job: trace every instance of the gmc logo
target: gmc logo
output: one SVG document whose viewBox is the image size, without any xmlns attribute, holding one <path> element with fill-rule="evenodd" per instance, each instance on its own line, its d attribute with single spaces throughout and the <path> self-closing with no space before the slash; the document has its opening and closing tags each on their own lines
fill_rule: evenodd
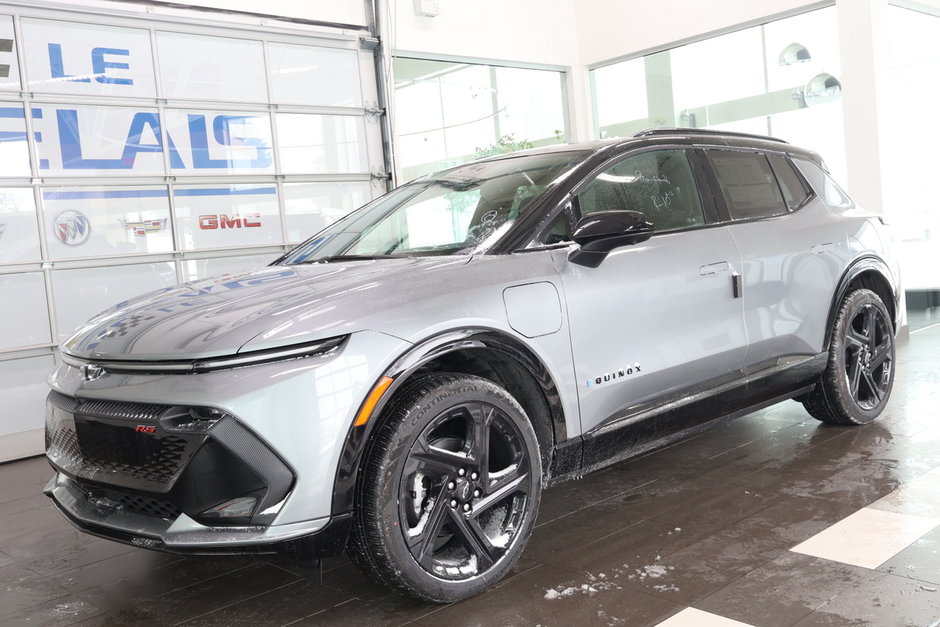
<svg viewBox="0 0 940 627">
<path fill-rule="evenodd" d="M 243 217 L 236 214 L 231 217 L 223 214 L 200 215 L 198 219 L 200 229 L 205 230 L 240 228 L 246 228 L 261 227 L 260 214 L 255 214 L 247 215 Z"/>
<path fill-rule="evenodd" d="M 135 432 L 152 434 L 156 432 L 156 426 L 150 425 L 137 425 L 135 428 Z"/>
</svg>

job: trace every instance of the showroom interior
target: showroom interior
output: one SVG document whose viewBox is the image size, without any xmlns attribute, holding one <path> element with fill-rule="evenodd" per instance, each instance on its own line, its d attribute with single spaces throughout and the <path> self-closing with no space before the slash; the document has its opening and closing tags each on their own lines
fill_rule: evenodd
<svg viewBox="0 0 940 627">
<path fill-rule="evenodd" d="M 4 312 L 0 343 L 0 623 L 7 625 L 129 624 L 610 625 L 940 625 L 940 432 L 934 394 L 940 381 L 940 206 L 932 187 L 940 132 L 928 114 L 940 91 L 940 0 L 476 0 L 271 0 L 265 4 L 240 0 L 0 0 L 0 289 Z M 41 492 L 53 473 L 43 455 L 47 378 L 60 362 L 59 346 L 88 318 L 119 301 L 188 281 L 262 267 L 346 214 L 411 179 L 479 158 L 529 148 L 625 137 L 651 127 L 688 127 L 775 136 L 823 155 L 830 172 L 859 205 L 880 215 L 890 227 L 901 268 L 905 314 L 897 339 L 897 377 L 891 402 L 877 423 L 855 428 L 823 426 L 790 401 L 726 422 L 689 439 L 545 491 L 533 537 L 513 570 L 494 589 L 462 602 L 436 606 L 402 598 L 371 582 L 343 556 L 316 563 L 269 557 L 189 557 L 153 552 L 83 534 L 68 524 Z"/>
</svg>

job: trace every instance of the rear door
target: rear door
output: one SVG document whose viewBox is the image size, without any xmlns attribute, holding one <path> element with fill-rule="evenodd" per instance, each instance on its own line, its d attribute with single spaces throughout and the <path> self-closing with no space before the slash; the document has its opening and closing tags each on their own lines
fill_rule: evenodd
<svg viewBox="0 0 940 627">
<path fill-rule="evenodd" d="M 596 211 L 629 210 L 643 211 L 655 227 L 655 234 L 648 241 L 614 250 L 596 269 L 569 263 L 566 249 L 556 255 L 567 302 L 573 357 L 577 375 L 583 432 L 641 410 L 707 381 L 731 375 L 742 366 L 746 342 L 741 301 L 734 297 L 733 280 L 741 265 L 732 239 L 724 227 L 712 224 L 716 216 L 709 198 L 700 196 L 696 173 L 701 174 L 696 154 L 679 147 L 636 152 L 604 167 L 576 189 L 572 205 L 573 219 Z M 558 238 L 559 228 L 548 230 Z"/>
<path fill-rule="evenodd" d="M 730 222 L 728 230 L 741 256 L 743 267 L 741 287 L 745 324 L 749 340 L 744 366 L 753 369 L 774 365 L 780 357 L 811 355 L 823 351 L 825 327 L 832 296 L 842 268 L 847 242 L 844 228 L 839 218 L 817 197 L 787 156 L 781 153 L 723 149 L 704 150 L 706 167 L 714 177 L 719 193 L 719 209 Z"/>
</svg>

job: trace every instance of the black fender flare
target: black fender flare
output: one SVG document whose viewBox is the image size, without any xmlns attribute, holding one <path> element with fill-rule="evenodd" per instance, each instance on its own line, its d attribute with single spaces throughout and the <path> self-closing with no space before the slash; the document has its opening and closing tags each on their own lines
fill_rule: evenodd
<svg viewBox="0 0 940 627">
<path fill-rule="evenodd" d="M 853 281 L 863 273 L 873 271 L 882 277 L 891 292 L 892 303 L 885 303 L 891 306 L 893 317 L 892 324 L 895 334 L 898 332 L 898 324 L 900 313 L 900 291 L 887 264 L 881 259 L 874 255 L 864 255 L 855 259 L 844 272 L 833 295 L 829 310 L 825 332 L 823 350 L 828 350 L 831 340 L 832 330 L 839 307 Z"/>
<path fill-rule="evenodd" d="M 358 472 L 365 454 L 369 440 L 382 413 L 397 390 L 422 366 L 446 354 L 469 349 L 486 349 L 497 352 L 526 369 L 538 383 L 549 407 L 552 435 L 556 444 L 568 439 L 564 413 L 555 383 L 544 364 L 520 341 L 502 331 L 490 328 L 478 327 L 442 332 L 414 345 L 396 359 L 379 378 L 376 383 L 386 376 L 393 380 L 372 412 L 372 418 L 362 426 L 350 425 L 344 442 L 335 476 L 331 510 L 333 517 L 353 511 Z"/>
</svg>

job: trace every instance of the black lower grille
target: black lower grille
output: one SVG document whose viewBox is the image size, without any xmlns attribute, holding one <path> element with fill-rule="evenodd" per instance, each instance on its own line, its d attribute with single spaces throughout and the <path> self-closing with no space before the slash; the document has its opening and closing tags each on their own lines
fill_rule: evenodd
<svg viewBox="0 0 940 627">
<path fill-rule="evenodd" d="M 272 507 L 286 498 L 295 481 L 292 471 L 269 447 L 232 415 L 212 407 L 156 404 L 75 398 L 53 391 L 48 396 L 46 419 L 47 458 L 60 473 L 60 479 L 74 482 L 84 493 L 89 505 L 103 511 L 131 512 L 145 516 L 171 520 L 184 513 L 198 522 L 214 525 L 270 524 L 278 511 Z M 257 500 L 253 512 L 229 518 L 204 517 L 206 512 L 233 499 L 248 496 Z"/>
<path fill-rule="evenodd" d="M 159 482 L 168 482 L 180 467 L 187 443 L 183 438 L 171 435 L 159 437 L 150 434 L 140 433 L 128 426 L 117 426 L 99 422 L 76 420 L 75 425 L 78 446 L 86 462 L 96 466 L 107 472 L 117 472 L 130 473 L 150 481 Z"/>
<path fill-rule="evenodd" d="M 87 500 L 93 505 L 99 508 L 117 511 L 124 511 L 169 520 L 173 520 L 181 514 L 181 510 L 169 501 L 144 495 L 104 489 L 81 482 L 76 482 Z"/>
<path fill-rule="evenodd" d="M 157 517 L 171 520 L 176 518 L 181 512 L 177 507 L 166 501 L 138 495 L 128 494 L 120 495 L 118 501 L 126 510 L 144 515 Z"/>
<path fill-rule="evenodd" d="M 133 489 L 161 492 L 167 492 L 184 469 L 187 462 L 206 439 L 205 433 L 191 433 L 169 432 L 161 427 L 159 421 L 141 425 L 136 420 L 143 412 L 140 404 L 128 403 L 131 419 L 114 417 L 121 410 L 120 403 L 108 402 L 109 416 L 94 415 L 90 410 L 104 402 L 81 403 L 59 394 L 54 400 L 51 396 L 47 409 L 47 455 L 53 463 L 77 478 L 113 484 Z M 168 412 L 171 408 L 164 406 L 154 406 Z M 150 413 L 157 416 L 155 408 Z"/>
</svg>

